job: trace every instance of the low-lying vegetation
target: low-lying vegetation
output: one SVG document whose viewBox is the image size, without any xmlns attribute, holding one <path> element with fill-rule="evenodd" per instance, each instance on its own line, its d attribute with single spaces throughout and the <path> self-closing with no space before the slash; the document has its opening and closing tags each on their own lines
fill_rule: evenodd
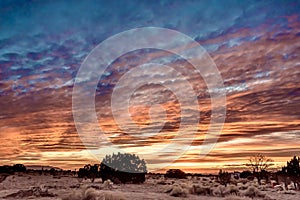
<svg viewBox="0 0 300 200">
<path fill-rule="evenodd" d="M 241 179 L 233 181 L 229 180 L 227 186 L 223 186 L 217 178 L 216 180 L 207 178 L 203 178 L 199 180 L 193 178 L 189 178 L 189 180 L 184 181 L 179 179 L 172 184 L 165 185 L 165 193 L 167 193 L 171 196 L 179 197 L 183 198 L 187 198 L 191 195 L 195 195 L 211 197 L 217 197 L 224 198 L 227 200 L 246 200 L 251 199 L 274 200 L 275 198 L 268 195 L 266 191 L 271 190 L 269 191 L 277 192 L 276 187 L 273 187 L 269 184 L 264 183 L 264 185 L 259 185 L 257 180 L 245 182 L 245 179 Z M 284 187 L 280 187 L 284 190 L 279 193 L 293 195 L 296 193 L 294 190 L 285 190 Z M 167 183 L 167 180 L 164 181 Z"/>
<path fill-rule="evenodd" d="M 289 199 L 299 199 L 300 196 L 297 175 L 298 171 L 299 158 L 294 157 L 279 173 L 267 173 L 261 170 L 259 174 L 245 170 L 243 173 L 220 171 L 218 175 L 203 175 L 187 174 L 181 170 L 177 169 L 169 169 L 166 174 L 146 174 L 146 166 L 145 162 L 134 155 L 126 154 L 114 154 L 106 157 L 100 165 L 87 165 L 78 172 L 76 176 L 71 173 L 65 176 L 63 172 L 57 173 L 59 170 L 51 170 L 46 174 L 44 169 L 40 175 L 32 174 L 25 171 L 23 165 L 16 165 L 13 167 L 3 167 L 1 175 L 0 190 L 6 190 L 10 188 L 14 188 L 14 190 L 9 191 L 0 197 L 6 199 L 29 199 L 40 198 L 70 200 L 100 200 L 104 199 L 119 200 L 134 197 L 131 199 L 155 199 L 159 198 L 170 199 L 214 199 L 237 200 L 247 200 L 251 199 L 262 200 L 277 200 L 282 197 Z M 58 173 L 60 178 L 56 178 Z M 19 184 L 20 179 L 23 184 Z M 33 186 L 28 189 L 28 185 Z M 49 179 L 52 183 L 48 184 Z"/>
<path fill-rule="evenodd" d="M 109 191 L 100 191 L 93 188 L 79 188 L 81 189 L 74 190 L 70 193 L 61 198 L 63 199 L 61 200 L 126 200 L 122 193 L 117 193 L 115 192 L 113 193 Z"/>
</svg>

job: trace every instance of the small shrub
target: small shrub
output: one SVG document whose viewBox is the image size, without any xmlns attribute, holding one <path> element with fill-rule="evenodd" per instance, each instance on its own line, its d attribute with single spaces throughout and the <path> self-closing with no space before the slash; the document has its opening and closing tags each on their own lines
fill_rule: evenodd
<svg viewBox="0 0 300 200">
<path fill-rule="evenodd" d="M 17 164 L 13 165 L 12 169 L 13 169 L 14 172 L 26 172 L 26 167 L 22 164 Z"/>
<path fill-rule="evenodd" d="M 268 191 L 270 187 L 271 186 L 265 185 L 262 185 L 258 186 L 258 189 L 261 191 Z"/>
<path fill-rule="evenodd" d="M 288 185 L 287 184 L 287 189 L 290 190 L 295 190 L 298 189 L 294 187 L 296 186 L 292 183 Z"/>
<path fill-rule="evenodd" d="M 101 194 L 96 190 L 92 188 L 88 188 L 88 189 L 82 191 L 83 193 L 83 197 L 81 197 L 85 200 L 96 200 L 100 199 L 100 197 L 104 194 Z"/>
<path fill-rule="evenodd" d="M 192 187 L 187 183 L 181 183 L 180 186 L 185 189 L 190 189 Z"/>
<path fill-rule="evenodd" d="M 166 186 L 165 187 L 164 193 L 165 192 L 166 193 L 170 193 L 172 191 L 173 187 L 174 186 L 168 185 Z"/>
<path fill-rule="evenodd" d="M 249 182 L 250 181 L 246 178 L 240 178 L 238 182 L 241 183 L 245 184 Z"/>
<path fill-rule="evenodd" d="M 187 193 L 188 194 L 186 190 L 181 187 L 177 185 L 174 185 L 172 188 L 171 193 L 170 191 L 170 196 L 179 197 L 187 197 Z"/>
<path fill-rule="evenodd" d="M 104 192 L 104 198 L 100 200 L 126 200 L 125 196 L 121 193 L 116 193 L 115 191 L 113 192 L 108 191 Z"/>
<path fill-rule="evenodd" d="M 224 197 L 227 193 L 226 194 L 227 190 L 226 192 L 226 187 L 222 185 L 218 186 L 218 187 L 213 189 L 213 193 L 212 191 L 213 196 Z"/>
<path fill-rule="evenodd" d="M 163 185 L 167 185 L 167 182 L 164 180 L 160 180 L 155 184 Z"/>
<path fill-rule="evenodd" d="M 186 177 L 185 171 L 184 173 L 182 170 L 178 169 L 170 169 L 166 172 L 165 176 L 166 178 L 170 178 L 185 179 Z"/>
<path fill-rule="evenodd" d="M 218 187 L 220 184 L 221 183 L 215 182 L 211 185 L 214 187 Z"/>
<path fill-rule="evenodd" d="M 194 185 L 190 188 L 190 192 L 191 194 L 202 195 L 211 195 L 211 190 L 209 186 L 195 185 Z"/>
<path fill-rule="evenodd" d="M 235 178 L 231 179 L 230 178 L 230 183 L 236 185 L 239 183 L 239 180 Z"/>
<path fill-rule="evenodd" d="M 63 197 L 62 196 L 62 200 L 125 200 L 126 198 L 120 193 L 114 193 L 106 191 L 99 191 L 92 188 L 83 188 L 75 190 Z"/>
<path fill-rule="evenodd" d="M 12 167 L 7 165 L 3 165 L 5 166 L 0 166 L 0 173 L 3 174 L 13 174 L 14 172 Z"/>
<path fill-rule="evenodd" d="M 235 194 L 235 195 L 239 194 L 239 190 L 237 186 L 233 185 L 230 185 L 226 187 L 225 193 L 228 194 Z"/>
<path fill-rule="evenodd" d="M 265 194 L 260 191 L 255 187 L 253 186 L 249 186 L 246 191 L 244 191 L 243 195 L 246 196 L 251 197 L 249 198 L 260 197 L 265 197 Z"/>
<path fill-rule="evenodd" d="M 202 180 L 203 181 L 207 182 L 208 180 L 209 182 L 209 179 L 205 177 L 203 177 Z"/>
<path fill-rule="evenodd" d="M 250 176 L 252 176 L 252 172 L 248 171 L 244 171 L 240 173 L 240 178 L 245 179 L 246 179 Z"/>
<path fill-rule="evenodd" d="M 112 189 L 113 185 L 113 182 L 112 181 L 108 179 L 109 180 L 105 180 L 103 186 L 105 187 L 103 188 Z"/>
<path fill-rule="evenodd" d="M 237 186 L 240 190 L 244 190 L 248 189 L 248 188 L 250 185 L 250 183 L 246 182 L 248 183 L 242 184 L 244 183 L 238 183 Z"/>
<path fill-rule="evenodd" d="M 227 172 L 222 172 L 224 171 L 220 170 L 219 175 L 218 179 L 219 177 L 219 182 L 226 187 L 228 183 L 230 183 L 231 178 L 231 174 Z"/>
<path fill-rule="evenodd" d="M 281 185 L 275 185 L 274 187 L 275 191 L 283 191 L 284 189 L 285 188 Z"/>
</svg>

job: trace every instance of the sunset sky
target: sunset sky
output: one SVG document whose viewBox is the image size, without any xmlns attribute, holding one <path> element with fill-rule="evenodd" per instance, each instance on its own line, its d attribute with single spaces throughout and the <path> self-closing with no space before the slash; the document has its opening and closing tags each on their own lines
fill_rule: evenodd
<svg viewBox="0 0 300 200">
<path fill-rule="evenodd" d="M 61 1 L 0 1 L 0 136 L 1 142 L 0 151 L 1 165 L 20 163 L 27 165 L 49 165 L 66 169 L 77 169 L 88 163 L 98 163 L 103 157 L 94 158 L 89 152 L 98 152 L 110 144 L 94 145 L 83 144 L 76 129 L 72 109 L 72 95 L 74 82 L 78 71 L 86 56 L 101 42 L 113 35 L 130 29 L 144 27 L 161 27 L 178 31 L 194 39 L 207 51 L 219 70 L 224 82 L 224 87 L 215 89 L 226 93 L 226 119 L 216 145 L 208 155 L 200 157 L 202 144 L 207 133 L 211 117 L 211 106 L 210 95 L 204 80 L 193 68 L 190 63 L 166 52 L 154 49 L 131 52 L 117 59 L 108 67 L 98 83 L 96 91 L 95 104 L 99 125 L 111 142 L 127 152 L 134 153 L 143 158 L 143 154 L 149 152 L 175 141 L 182 117 L 190 121 L 183 127 L 184 139 L 192 139 L 191 147 L 178 157 L 178 152 L 167 151 L 163 157 L 155 154 L 147 161 L 150 169 L 167 163 L 168 159 L 176 158 L 168 168 L 178 168 L 192 172 L 215 172 L 219 169 L 234 170 L 242 170 L 249 157 L 260 152 L 274 160 L 275 167 L 281 167 L 295 155 L 300 157 L 300 1 L 98 1 L 94 0 L 65 2 Z M 175 69 L 168 71 L 158 66 L 149 66 L 142 72 L 134 73 L 135 77 L 126 79 L 124 83 L 129 87 L 140 80 L 163 78 L 164 85 L 148 83 L 134 91 L 127 109 L 132 117 L 129 123 L 123 117 L 123 107 L 116 106 L 117 117 L 128 129 L 121 128 L 112 114 L 112 94 L 118 81 L 139 64 L 150 61 L 167 65 Z M 186 90 L 184 80 L 188 81 L 195 93 L 199 108 L 196 113 L 200 115 L 200 122 L 195 126 L 193 116 L 182 116 L 181 104 L 174 92 L 164 86 L 169 86 L 184 94 Z M 194 105 L 185 105 L 194 112 Z M 150 109 L 149 103 L 159 105 Z M 121 88 L 125 93 L 128 87 Z"/>
</svg>

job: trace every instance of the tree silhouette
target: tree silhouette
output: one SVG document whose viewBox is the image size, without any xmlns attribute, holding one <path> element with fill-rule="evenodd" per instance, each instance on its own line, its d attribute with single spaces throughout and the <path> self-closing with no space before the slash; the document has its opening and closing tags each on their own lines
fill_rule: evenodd
<svg viewBox="0 0 300 200">
<path fill-rule="evenodd" d="M 250 162 L 245 165 L 247 166 L 253 171 L 253 175 L 257 177 L 259 184 L 261 184 L 261 182 L 262 174 L 266 172 L 269 167 L 273 165 L 273 160 L 268 158 L 265 156 L 261 154 L 257 154 L 257 155 L 250 157 L 249 161 Z"/>
<path fill-rule="evenodd" d="M 287 176 L 291 178 L 291 179 L 294 183 L 295 188 L 298 188 L 300 179 L 300 165 L 299 167 L 300 158 L 295 156 L 290 160 L 292 161 L 287 162 L 287 166 L 286 166 L 282 168 L 282 172 L 287 175 Z"/>
<path fill-rule="evenodd" d="M 100 172 L 102 180 L 103 181 L 109 179 L 114 182 L 117 183 L 119 182 L 124 183 L 143 183 L 145 180 L 145 175 L 147 172 L 146 164 L 144 160 L 142 160 L 137 156 L 133 154 L 123 153 L 125 154 L 119 153 L 118 154 L 108 155 L 105 156 L 100 165 Z"/>
<path fill-rule="evenodd" d="M 100 165 L 96 164 L 92 165 L 88 164 L 89 165 L 85 165 L 84 168 L 80 168 L 78 172 L 78 177 L 81 178 L 87 178 L 91 179 L 92 182 L 94 182 L 95 178 L 99 178 L 100 176 Z"/>
<path fill-rule="evenodd" d="M 12 173 L 16 172 L 26 172 L 26 167 L 22 164 L 16 164 L 12 166 L 7 165 L 1 166 L 0 167 L 0 173 L 14 174 Z"/>
<path fill-rule="evenodd" d="M 26 167 L 22 164 L 17 164 L 13 165 L 12 169 L 13 169 L 14 172 L 26 172 Z"/>
<path fill-rule="evenodd" d="M 0 173 L 9 174 L 13 174 L 14 172 L 12 166 L 4 165 L 5 166 L 0 166 Z"/>
<path fill-rule="evenodd" d="M 228 183 L 230 183 L 231 178 L 231 174 L 225 171 L 223 172 L 221 169 L 219 172 L 219 177 L 218 175 L 219 181 L 220 183 L 226 187 Z"/>
</svg>

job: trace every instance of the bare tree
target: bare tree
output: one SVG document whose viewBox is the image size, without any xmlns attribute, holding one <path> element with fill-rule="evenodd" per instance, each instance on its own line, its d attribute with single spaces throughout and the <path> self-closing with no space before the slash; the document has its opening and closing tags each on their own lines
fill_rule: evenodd
<svg viewBox="0 0 300 200">
<path fill-rule="evenodd" d="M 269 158 L 268 158 L 262 154 L 257 154 L 257 155 L 250 157 L 248 161 L 250 161 L 245 165 L 248 167 L 253 171 L 254 176 L 256 176 L 260 185 L 261 182 L 261 177 L 262 173 L 266 172 L 269 167 L 273 165 L 273 160 Z"/>
</svg>

